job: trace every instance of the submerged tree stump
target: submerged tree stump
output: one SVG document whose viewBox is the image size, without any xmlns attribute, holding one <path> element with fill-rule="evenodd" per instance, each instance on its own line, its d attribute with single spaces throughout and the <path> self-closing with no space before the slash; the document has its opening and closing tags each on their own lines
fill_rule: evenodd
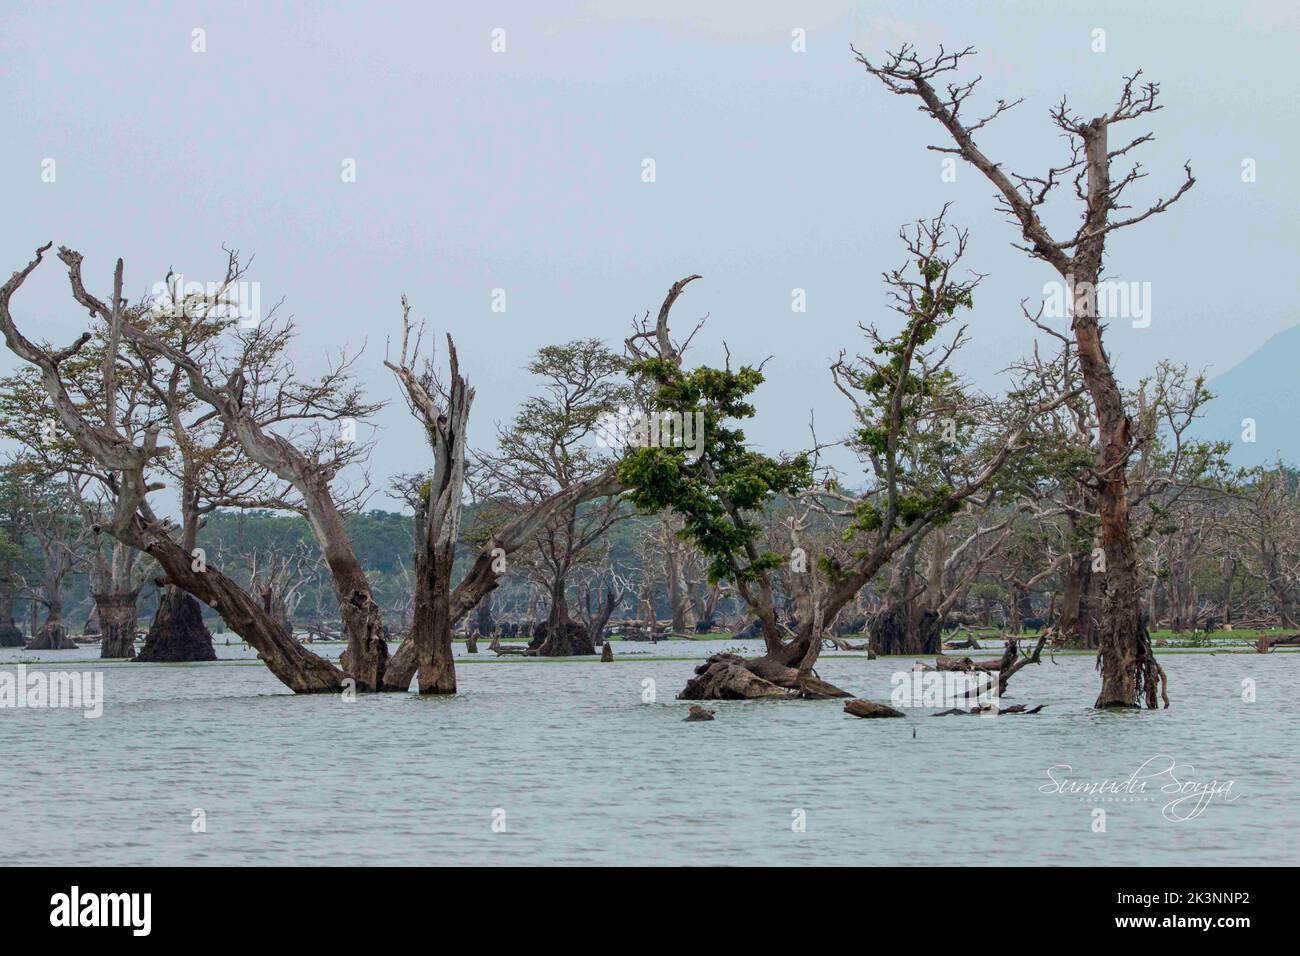
<svg viewBox="0 0 1300 956">
<path fill-rule="evenodd" d="M 614 658 L 612 646 L 609 642 L 604 642 L 601 657 L 601 662 L 613 662 Z"/>
<path fill-rule="evenodd" d="M 202 619 L 201 605 L 193 596 L 175 587 L 168 587 L 162 593 L 157 611 L 136 660 L 143 662 L 178 662 L 213 661 L 217 659 L 210 634 Z"/>
<path fill-rule="evenodd" d="M 695 669 L 696 677 L 692 678 L 677 698 L 685 700 L 782 698 L 823 699 L 852 696 L 846 692 L 822 680 L 813 673 L 803 673 L 768 657 L 749 660 L 734 654 L 723 653 L 713 655 Z"/>
<path fill-rule="evenodd" d="M 689 721 L 709 721 L 714 720 L 715 711 L 707 709 L 699 705 L 693 705 L 689 708 L 688 715 L 684 720 Z"/>
<path fill-rule="evenodd" d="M 585 627 L 574 621 L 567 621 L 552 628 L 545 621 L 537 627 L 534 639 L 528 646 L 540 655 L 549 657 L 592 656 L 596 654 L 595 647 Z"/>
<path fill-rule="evenodd" d="M 51 622 L 47 621 L 31 642 L 26 645 L 27 649 L 34 650 L 61 650 L 76 649 L 77 645 L 67 633 L 66 629 L 61 621 Z"/>
</svg>

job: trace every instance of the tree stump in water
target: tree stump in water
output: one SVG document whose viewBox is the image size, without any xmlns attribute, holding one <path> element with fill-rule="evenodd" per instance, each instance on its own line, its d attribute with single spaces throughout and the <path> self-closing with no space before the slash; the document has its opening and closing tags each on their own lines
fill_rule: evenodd
<svg viewBox="0 0 1300 956">
<path fill-rule="evenodd" d="M 707 709 L 699 705 L 693 705 L 689 708 L 688 715 L 684 720 L 689 721 L 710 721 L 714 719 L 715 711 Z"/>
<path fill-rule="evenodd" d="M 714 654 L 695 669 L 696 677 L 692 678 L 677 698 L 685 700 L 782 698 L 821 699 L 852 696 L 810 673 L 800 675 L 798 670 L 766 657 L 749 661 L 734 654 Z"/>
<path fill-rule="evenodd" d="M 192 595 L 170 586 L 161 595 L 157 612 L 146 636 L 144 645 L 135 660 L 143 662 L 177 662 L 212 661 L 217 659 L 210 634 L 202 619 L 201 605 Z"/>
<path fill-rule="evenodd" d="M 82 634 L 83 638 L 93 638 L 102 636 L 98 603 L 96 599 L 96 603 L 83 626 Z"/>
<path fill-rule="evenodd" d="M 68 635 L 64 626 L 61 621 L 53 622 L 47 622 L 31 642 L 25 646 L 31 650 L 57 650 L 76 649 L 77 645 Z"/>
<path fill-rule="evenodd" d="M 467 653 L 478 654 L 477 635 L 472 633 L 468 633 L 465 638 L 466 649 Z"/>
<path fill-rule="evenodd" d="M 601 662 L 613 662 L 614 658 L 611 644 L 605 641 L 601 655 Z"/>
<path fill-rule="evenodd" d="M 844 713 L 860 718 L 900 718 L 905 716 L 903 713 L 887 705 L 861 699 L 852 699 L 845 702 Z"/>
<path fill-rule="evenodd" d="M 535 639 L 529 646 L 543 656 L 555 657 L 596 655 L 596 651 L 586 628 L 574 621 L 569 621 L 552 628 L 545 622 L 538 626 Z"/>
</svg>

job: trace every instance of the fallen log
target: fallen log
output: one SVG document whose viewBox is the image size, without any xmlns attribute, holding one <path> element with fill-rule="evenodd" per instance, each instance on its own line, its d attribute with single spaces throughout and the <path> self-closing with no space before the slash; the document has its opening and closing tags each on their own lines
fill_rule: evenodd
<svg viewBox="0 0 1300 956">
<path fill-rule="evenodd" d="M 905 717 L 903 713 L 887 705 L 861 699 L 852 699 L 845 702 L 844 709 L 845 713 L 858 718 L 892 718 Z"/>
<path fill-rule="evenodd" d="M 987 715 L 992 714 L 998 716 L 1020 714 L 1030 715 L 1039 713 L 1045 706 L 1040 704 L 1030 709 L 1026 709 L 1026 705 L 1018 704 L 1005 708 L 999 708 L 990 703 L 968 709 L 954 708 L 932 714 L 931 716 L 966 715 Z"/>
<path fill-rule="evenodd" d="M 842 638 L 828 636 L 824 638 L 824 644 L 841 651 L 867 652 L 868 659 L 876 659 L 876 655 L 870 648 L 870 641 L 865 641 L 858 644 L 854 644 Z"/>
<path fill-rule="evenodd" d="M 1300 645 L 1300 634 L 1292 634 L 1273 637 L 1265 635 L 1260 635 L 1255 645 L 1256 649 L 1262 653 L 1266 653 L 1276 646 L 1293 646 Z"/>
<path fill-rule="evenodd" d="M 489 646 L 489 649 L 499 656 L 506 656 L 510 655 L 519 656 L 536 656 L 536 651 L 525 645 L 520 646 L 516 645 L 502 645 L 498 637 L 494 636 L 492 642 Z"/>
</svg>

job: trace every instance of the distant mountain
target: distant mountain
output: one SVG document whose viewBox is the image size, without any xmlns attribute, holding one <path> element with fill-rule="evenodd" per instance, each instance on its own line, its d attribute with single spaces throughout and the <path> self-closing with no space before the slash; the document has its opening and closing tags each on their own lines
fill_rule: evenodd
<svg viewBox="0 0 1300 956">
<path fill-rule="evenodd" d="M 1196 437 L 1207 440 L 1230 440 L 1233 446 L 1229 458 L 1232 464 L 1245 467 L 1272 463 L 1279 456 L 1293 464 L 1300 462 L 1300 329 L 1298 325 L 1277 334 L 1235 367 L 1207 382 L 1207 387 L 1215 397 L 1205 408 L 1205 415 L 1194 427 Z M 1253 419 L 1255 426 L 1255 442 L 1243 441 L 1244 419 Z"/>
</svg>

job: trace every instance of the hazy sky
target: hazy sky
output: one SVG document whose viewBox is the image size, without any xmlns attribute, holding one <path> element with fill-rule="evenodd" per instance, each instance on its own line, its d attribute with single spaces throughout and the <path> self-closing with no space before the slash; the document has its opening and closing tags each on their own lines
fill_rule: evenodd
<svg viewBox="0 0 1300 956">
<path fill-rule="evenodd" d="M 470 441 L 486 445 L 530 388 L 522 366 L 538 346 L 586 335 L 621 341 L 634 314 L 656 308 L 674 279 L 701 272 L 675 310 L 679 329 L 709 313 L 694 356 L 719 363 L 724 339 L 742 361 L 773 355 L 750 437 L 770 449 L 801 446 L 813 407 L 822 439 L 846 430 L 850 418 L 825 369 L 840 349 L 861 343 L 856 323 L 887 320 L 880 271 L 901 263 L 897 227 L 953 201 L 950 219 L 973 230 L 969 266 L 990 276 L 978 293 L 962 368 L 983 387 L 998 387 L 998 372 L 1033 343 L 1018 301 L 1039 296 L 1051 273 L 1010 247 L 1018 232 L 994 213 L 990 186 L 965 166 L 952 184 L 941 179 L 938 126 L 862 71 L 848 45 L 874 55 L 903 41 L 977 47 L 983 106 L 1000 97 L 1026 99 L 981 135 L 984 151 L 1014 170 L 1037 173 L 1065 156 L 1047 111 L 1064 94 L 1089 117 L 1113 105 L 1123 75 L 1140 67 L 1163 88 L 1135 202 L 1175 189 L 1190 158 L 1198 184 L 1174 209 L 1122 234 L 1110 247 L 1109 276 L 1152 284 L 1150 327 L 1112 321 L 1106 340 L 1124 378 L 1131 382 L 1164 357 L 1221 373 L 1296 319 L 1297 118 L 1294 66 L 1300 23 L 1295 0 L 1044 3 L 628 0 L 558 3 L 267 4 L 7 3 L 0 17 L 0 115 L 4 115 L 2 272 L 8 275 L 48 239 L 83 251 L 91 286 L 106 293 L 115 256 L 125 257 L 127 289 L 142 295 L 172 266 L 194 280 L 218 278 L 222 242 L 254 254 L 264 304 L 283 298 L 299 324 L 298 359 L 307 368 L 341 345 L 369 343 L 360 367 L 375 397 L 396 397 L 382 364 L 385 338 L 397 329 L 402 291 L 437 332 L 451 331 L 477 394 Z M 86 320 L 71 304 L 61 264 L 51 257 L 15 303 L 22 327 L 66 345 Z M 418 429 L 399 401 L 382 414 L 373 470 L 377 477 L 426 465 Z M 806 289 L 807 313 L 791 312 L 791 289 Z M 506 290 L 506 313 L 491 311 L 493 288 Z M 1257 182 L 1242 182 L 1242 160 L 1255 159 Z M 794 29 L 807 31 L 806 53 L 791 50 Z M 656 182 L 642 182 L 643 159 L 655 160 Z M 1106 52 L 1092 52 L 1096 28 L 1105 30 Z M 506 52 L 492 52 L 495 29 L 504 30 Z M 55 182 L 41 181 L 46 159 L 55 160 Z M 194 30 L 203 29 L 207 51 L 194 53 Z M 355 160 L 356 182 L 341 177 L 346 159 Z"/>
</svg>

